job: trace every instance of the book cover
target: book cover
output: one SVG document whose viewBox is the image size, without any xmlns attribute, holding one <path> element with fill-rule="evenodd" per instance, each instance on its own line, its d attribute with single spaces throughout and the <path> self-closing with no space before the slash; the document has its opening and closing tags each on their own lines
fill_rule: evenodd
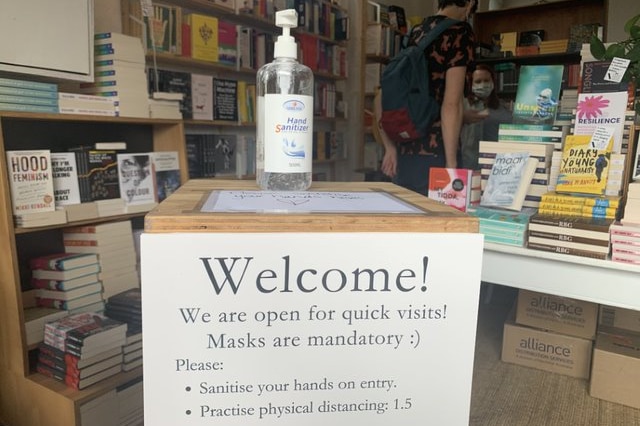
<svg viewBox="0 0 640 426">
<path fill-rule="evenodd" d="M 627 105 L 628 95 L 626 91 L 620 92 L 584 93 L 579 93 L 574 129 L 574 134 L 579 135 L 592 135 L 599 128 L 603 128 L 613 132 L 613 143 L 612 152 L 621 152 L 623 142 L 625 119 Z"/>
<path fill-rule="evenodd" d="M 161 202 L 178 189 L 181 184 L 181 176 L 179 160 L 179 155 L 177 151 L 162 151 L 152 153 L 152 158 L 155 174 L 155 188 L 157 202 Z"/>
<path fill-rule="evenodd" d="M 98 257 L 94 254 L 59 253 L 53 253 L 47 255 L 39 256 L 29 259 L 29 266 L 31 270 L 38 269 L 55 270 L 59 271 L 77 268 L 98 263 Z"/>
<path fill-rule="evenodd" d="M 587 61 L 582 64 L 582 68 L 580 84 L 580 93 L 594 93 L 627 91 L 629 87 L 629 82 L 624 81 L 616 82 L 607 75 L 612 61 Z"/>
<path fill-rule="evenodd" d="M 120 198 L 118 174 L 117 151 L 111 150 L 91 150 L 87 153 L 88 169 L 87 177 L 91 200 L 94 201 Z"/>
<path fill-rule="evenodd" d="M 124 153 L 122 154 L 117 154 L 119 181 L 119 190 L 122 198 L 126 205 L 130 205 L 151 204 L 156 202 L 155 189 L 155 174 L 150 153 Z"/>
<path fill-rule="evenodd" d="M 145 29 L 145 45 L 148 50 L 154 50 L 157 52 L 164 52 L 178 54 L 181 52 L 182 24 L 182 7 L 162 4 L 153 2 L 152 15 L 144 17 Z"/>
<path fill-rule="evenodd" d="M 100 265 L 97 263 L 87 265 L 71 269 L 62 270 L 58 270 L 36 269 L 32 270 L 32 277 L 36 279 L 61 280 L 69 280 L 91 274 L 100 273 Z"/>
<path fill-rule="evenodd" d="M 556 191 L 561 193 L 565 192 L 601 195 L 605 193 L 613 142 L 612 138 L 605 147 L 593 146 L 591 135 L 568 135 L 565 139 L 558 178 L 556 186 Z"/>
<path fill-rule="evenodd" d="M 213 112 L 213 79 L 211 76 L 196 74 L 191 74 L 191 89 L 192 111 L 192 118 L 196 120 L 213 120 L 214 113 Z"/>
<path fill-rule="evenodd" d="M 213 119 L 216 120 L 238 122 L 238 84 L 237 80 L 217 78 L 213 78 Z"/>
<path fill-rule="evenodd" d="M 40 299 L 49 299 L 65 301 L 73 300 L 77 298 L 87 296 L 96 293 L 102 293 L 102 285 L 100 281 L 97 281 L 92 283 L 69 290 L 60 291 L 56 290 L 38 289 L 36 291 L 36 302 Z"/>
<path fill-rule="evenodd" d="M 55 212 L 55 203 L 53 177 L 51 163 L 51 154 L 49 150 L 17 150 L 15 151 L 6 151 L 7 165 L 7 171 L 11 195 L 13 214 L 18 215 L 25 215 L 32 213 Z"/>
<path fill-rule="evenodd" d="M 75 154 L 71 152 L 51 152 L 51 163 L 53 179 L 55 203 L 56 207 L 77 204 L 81 203 L 78 175 L 78 171 L 76 161 Z"/>
<path fill-rule="evenodd" d="M 235 23 L 224 21 L 218 21 L 218 63 L 225 65 L 236 66 L 238 56 L 237 51 L 237 27 Z"/>
<path fill-rule="evenodd" d="M 64 291 L 69 290 L 98 281 L 98 273 L 88 274 L 77 278 L 66 280 L 42 279 L 32 278 L 30 282 L 32 287 L 36 289 L 46 289 Z"/>
<path fill-rule="evenodd" d="M 218 19 L 212 16 L 194 13 L 188 14 L 188 21 L 191 31 L 191 58 L 211 62 L 218 62 Z"/>
<path fill-rule="evenodd" d="M 516 95 L 513 112 L 513 119 L 514 123 L 548 124 L 552 124 L 555 118 L 558 106 L 558 102 L 564 69 L 564 65 L 522 65 L 520 70 Z"/>
<path fill-rule="evenodd" d="M 486 186 L 482 194 L 480 204 L 485 207 L 496 207 L 519 211 L 522 207 L 528 189 L 533 175 L 538 164 L 538 160 L 530 157 L 528 153 L 497 153 Z"/>
<path fill-rule="evenodd" d="M 224 135 L 214 135 L 214 162 L 216 175 L 236 175 L 237 142 L 237 135 L 226 134 Z"/>
<path fill-rule="evenodd" d="M 429 180 L 428 197 L 441 203 L 455 208 L 461 211 L 466 212 L 470 205 L 479 203 L 480 185 L 480 172 L 469 169 L 459 169 L 439 167 L 433 167 L 429 169 Z M 473 199 L 473 189 L 477 189 L 478 199 Z"/>
<path fill-rule="evenodd" d="M 545 29 L 537 29 L 535 30 L 526 30 L 520 32 L 518 42 L 518 46 L 540 46 L 541 42 L 545 39 Z"/>
<path fill-rule="evenodd" d="M 149 87 L 149 93 L 160 92 L 183 94 L 180 103 L 180 111 L 185 119 L 193 119 L 192 105 L 191 74 L 187 72 L 159 69 L 155 70 L 153 69 L 148 71 Z"/>
</svg>

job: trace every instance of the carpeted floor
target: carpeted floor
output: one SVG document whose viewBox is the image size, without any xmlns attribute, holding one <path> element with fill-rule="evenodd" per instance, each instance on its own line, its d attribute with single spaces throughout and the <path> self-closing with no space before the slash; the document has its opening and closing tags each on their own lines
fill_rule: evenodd
<svg viewBox="0 0 640 426">
<path fill-rule="evenodd" d="M 575 426 L 593 426 L 600 425 L 623 426 L 640 425 L 640 410 L 638 410 L 590 397 L 588 393 L 588 385 L 587 381 L 502 362 L 500 360 L 502 337 L 502 326 L 517 294 L 517 289 L 494 285 L 490 301 L 480 300 L 471 406 L 470 425 L 539 426 L 543 425 L 556 426 L 570 425 Z M 483 283 L 482 296 L 486 294 L 488 286 Z"/>
</svg>

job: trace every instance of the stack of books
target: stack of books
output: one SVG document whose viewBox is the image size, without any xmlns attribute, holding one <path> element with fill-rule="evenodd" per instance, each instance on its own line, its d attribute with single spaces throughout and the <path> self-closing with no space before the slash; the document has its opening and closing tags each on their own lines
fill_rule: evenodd
<svg viewBox="0 0 640 426">
<path fill-rule="evenodd" d="M 145 53 L 140 38 L 112 32 L 94 34 L 94 83 L 62 84 L 60 88 L 67 92 L 117 98 L 119 116 L 149 118 L 147 83 L 147 78 L 145 70 Z"/>
<path fill-rule="evenodd" d="M 604 259 L 608 257 L 610 247 L 609 236 L 609 230 L 614 220 L 602 218 L 571 217 L 564 215 L 554 215 L 538 213 L 531 217 L 529 225 L 529 231 L 527 247 L 531 249 L 599 259 Z"/>
<path fill-rule="evenodd" d="M 104 309 L 104 301 L 102 295 L 102 285 L 99 279 L 100 266 L 96 254 L 76 253 L 55 253 L 36 257 L 30 259 L 29 264 L 32 276 L 31 284 L 35 289 L 36 305 L 40 307 L 53 308 L 67 311 L 68 313 L 89 312 L 97 312 Z"/>
<path fill-rule="evenodd" d="M 640 223 L 636 224 L 624 224 L 617 222 L 611 225 L 610 231 L 611 247 L 612 251 L 611 256 L 612 261 L 636 265 L 640 265 Z"/>
<path fill-rule="evenodd" d="M 585 194 L 580 194 L 558 193 L 554 191 L 550 191 L 542 196 L 539 208 L 539 213 L 554 215 L 563 215 L 577 217 L 593 218 L 616 219 L 618 215 L 621 204 L 621 196 L 601 196 Z"/>
<path fill-rule="evenodd" d="M 569 41 L 568 39 L 559 39 L 555 40 L 542 40 L 539 46 L 540 50 L 539 51 L 540 54 L 546 54 L 565 53 L 568 47 Z"/>
<path fill-rule="evenodd" d="M 95 313 L 82 313 L 69 316 L 45 325 L 44 336 L 44 342 L 39 346 L 37 368 L 37 372 L 63 382 L 69 387 L 80 390 L 106 379 L 122 371 L 122 346 L 126 339 L 127 325 L 123 323 Z"/>
<path fill-rule="evenodd" d="M 561 150 L 563 141 L 569 131 L 570 126 L 543 124 L 507 123 L 500 123 L 498 133 L 498 142 L 504 142 L 539 143 L 552 144 L 555 150 Z"/>
<path fill-rule="evenodd" d="M 98 255 L 100 270 L 99 277 L 103 285 L 103 296 L 105 300 L 116 294 L 129 289 L 139 287 L 140 282 L 136 266 L 136 253 L 134 245 L 131 221 L 119 221 L 110 223 L 64 228 L 63 233 L 63 242 L 66 253 L 93 253 Z"/>
<path fill-rule="evenodd" d="M 182 119 L 182 114 L 180 110 L 180 100 L 160 99 L 155 99 L 151 98 L 148 100 L 149 106 L 149 110 L 150 118 L 167 119 Z"/>
<path fill-rule="evenodd" d="M 126 342 L 123 348 L 124 357 L 123 364 L 123 370 L 128 371 L 142 365 L 142 329 L 141 292 L 139 288 L 134 288 L 112 296 L 107 301 L 106 306 L 105 315 L 111 318 L 127 323 L 128 329 Z"/>
<path fill-rule="evenodd" d="M 42 342 L 44 338 L 44 325 L 48 323 L 69 315 L 70 314 L 66 311 L 54 308 L 50 308 L 33 306 L 26 307 L 26 305 L 23 310 L 25 327 L 25 332 L 27 345 L 31 346 Z"/>
<path fill-rule="evenodd" d="M 117 96 L 104 96 L 76 93 L 58 92 L 58 99 L 59 112 L 63 114 L 97 115 L 102 116 L 119 116 L 119 101 Z"/>
<path fill-rule="evenodd" d="M 58 113 L 58 85 L 54 83 L 49 83 L 9 78 L 0 77 L 0 110 L 11 111 L 17 111 L 43 113 Z"/>
<path fill-rule="evenodd" d="M 495 159 L 497 153 L 528 153 L 530 157 L 538 159 L 538 166 L 527 189 L 523 206 L 526 207 L 537 208 L 543 194 L 548 192 L 549 178 L 549 172 L 554 149 L 554 144 L 550 142 L 546 143 L 514 141 L 480 141 L 479 156 L 479 163 L 481 170 L 481 188 L 484 193 Z"/>
<path fill-rule="evenodd" d="M 640 225 L 640 181 L 634 181 L 629 183 L 627 188 L 626 199 L 623 216 L 621 222 L 626 225 L 633 225 L 635 226 Z"/>
<path fill-rule="evenodd" d="M 510 245 L 521 247 L 525 245 L 526 241 L 528 225 L 531 216 L 537 212 L 534 208 L 524 208 L 520 211 L 508 211 L 500 209 L 481 207 L 471 209 L 469 213 L 479 218 L 479 232 L 483 234 L 486 242 Z"/>
</svg>

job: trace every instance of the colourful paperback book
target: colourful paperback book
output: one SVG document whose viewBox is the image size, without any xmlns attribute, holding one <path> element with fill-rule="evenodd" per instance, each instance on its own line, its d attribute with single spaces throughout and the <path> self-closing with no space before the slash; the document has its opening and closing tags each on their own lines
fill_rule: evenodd
<svg viewBox="0 0 640 426">
<path fill-rule="evenodd" d="M 461 211 L 466 212 L 469 206 L 473 205 L 478 203 L 479 199 L 474 200 L 472 190 L 476 189 L 479 196 L 480 184 L 480 172 L 469 169 L 458 169 L 438 167 L 432 167 L 429 171 L 429 180 L 428 197 L 441 203 L 455 208 Z"/>
<path fill-rule="evenodd" d="M 526 194 L 538 164 L 538 160 L 529 156 L 527 152 L 520 152 L 516 153 L 497 153 L 485 188 L 482 194 L 480 204 L 484 207 L 495 207 L 518 211 L 522 209 Z"/>
<path fill-rule="evenodd" d="M 574 129 L 574 134 L 579 135 L 591 135 L 595 132 L 597 128 L 604 128 L 613 132 L 614 144 L 613 142 L 612 152 L 621 152 L 625 120 L 625 115 L 627 108 L 628 93 L 624 91 L 618 92 L 588 93 L 580 93 L 578 96 L 577 110 Z"/>
<path fill-rule="evenodd" d="M 558 106 L 558 102 L 564 68 L 564 65 L 524 65 L 520 69 L 516 96 L 513 113 L 513 123 L 548 124 L 552 124 L 555 119 Z"/>
<path fill-rule="evenodd" d="M 593 145 L 591 135 L 568 135 L 565 139 L 559 173 L 555 192 L 568 193 L 576 193 L 601 195 L 605 193 L 613 141 L 610 139 L 607 147 L 597 147 Z"/>
<path fill-rule="evenodd" d="M 179 156 L 177 151 L 162 151 L 152 153 L 152 158 L 155 174 L 155 181 L 157 202 L 161 202 L 181 186 L 181 176 L 179 160 Z"/>
<path fill-rule="evenodd" d="M 54 190 L 50 150 L 18 150 L 16 151 L 6 151 L 8 180 L 10 185 L 13 211 L 14 215 L 23 215 L 31 213 L 51 212 L 55 211 Z"/>
<path fill-rule="evenodd" d="M 120 194 L 126 205 L 148 204 L 156 202 L 155 191 L 155 175 L 150 153 L 127 153 L 125 154 L 117 154 Z"/>
<path fill-rule="evenodd" d="M 51 155 L 51 164 L 52 168 L 55 202 L 56 206 L 63 206 L 67 205 L 80 204 L 81 200 L 78 177 L 78 171 L 76 161 L 75 153 L 71 152 L 53 152 Z"/>
</svg>

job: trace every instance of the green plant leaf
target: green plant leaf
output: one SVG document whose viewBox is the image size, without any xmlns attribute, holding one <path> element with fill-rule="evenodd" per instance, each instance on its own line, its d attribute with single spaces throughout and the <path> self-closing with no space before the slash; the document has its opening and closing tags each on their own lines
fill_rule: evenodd
<svg viewBox="0 0 640 426">
<path fill-rule="evenodd" d="M 630 35 L 632 39 L 639 39 L 640 37 L 640 26 L 636 25 L 635 25 L 633 26 L 632 26 L 629 32 Z"/>
<path fill-rule="evenodd" d="M 606 51 L 605 47 L 602 41 L 595 35 L 591 35 L 590 44 L 590 51 L 593 56 L 597 59 L 603 59 Z"/>
<path fill-rule="evenodd" d="M 612 59 L 615 57 L 626 58 L 624 45 L 617 43 L 616 43 L 609 45 L 606 49 L 605 54 L 605 58 L 608 59 Z"/>
<path fill-rule="evenodd" d="M 640 14 L 637 15 L 631 18 L 625 23 L 624 30 L 627 33 L 631 34 L 631 29 L 636 23 L 640 18 Z"/>
<path fill-rule="evenodd" d="M 627 53 L 627 59 L 628 59 L 633 63 L 639 62 L 640 60 L 640 44 L 635 44 L 631 50 Z"/>
</svg>

